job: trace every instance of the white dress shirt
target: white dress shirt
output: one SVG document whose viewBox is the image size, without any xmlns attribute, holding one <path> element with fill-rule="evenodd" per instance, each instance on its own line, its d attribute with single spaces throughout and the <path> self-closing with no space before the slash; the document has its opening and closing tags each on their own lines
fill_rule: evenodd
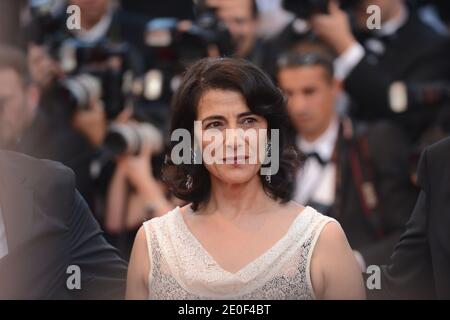
<svg viewBox="0 0 450 320">
<path fill-rule="evenodd" d="M 88 30 L 83 30 L 83 29 L 75 31 L 74 34 L 78 40 L 88 43 L 94 43 L 102 39 L 106 34 L 109 28 L 112 21 L 113 16 L 113 12 L 111 7 L 108 12 L 103 16 L 97 24 Z"/>
<path fill-rule="evenodd" d="M 270 39 L 278 35 L 288 24 L 294 20 L 294 15 L 283 8 L 282 4 L 282 0 L 257 0 L 257 5 L 259 13 L 259 19 L 258 32 L 260 36 L 264 39 Z"/>
<path fill-rule="evenodd" d="M 3 219 L 1 208 L 1 205 L 0 207 L 0 259 L 1 259 L 8 254 L 8 249 L 6 235 L 5 225 Z"/>
<path fill-rule="evenodd" d="M 297 185 L 294 198 L 298 203 L 305 204 L 311 200 L 324 205 L 333 205 L 335 197 L 336 164 L 329 162 L 323 167 L 316 158 L 311 157 L 307 159 L 302 167 L 297 174 Z M 336 117 L 330 124 L 326 131 L 318 138 L 314 142 L 309 142 L 299 137 L 298 142 L 298 147 L 304 154 L 316 152 L 323 161 L 331 161 L 338 135 L 339 127 L 339 122 Z"/>
<path fill-rule="evenodd" d="M 322 160 L 328 163 L 323 167 L 316 158 L 311 157 L 306 160 L 302 168 L 297 175 L 297 184 L 294 196 L 294 200 L 304 205 L 311 201 L 327 206 L 332 206 L 335 200 L 336 174 L 336 164 L 330 161 L 332 157 L 338 137 L 339 129 L 339 120 L 335 118 L 325 132 L 319 138 L 312 142 L 305 141 L 299 137 L 298 142 L 299 149 L 305 154 L 315 152 L 319 155 Z M 366 264 L 362 255 L 357 251 L 353 250 L 354 255 L 362 271 L 366 272 Z"/>
</svg>

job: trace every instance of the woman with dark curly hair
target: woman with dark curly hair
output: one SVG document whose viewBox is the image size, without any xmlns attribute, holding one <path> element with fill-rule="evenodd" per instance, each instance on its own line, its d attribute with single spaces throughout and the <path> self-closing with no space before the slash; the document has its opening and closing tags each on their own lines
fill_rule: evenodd
<svg viewBox="0 0 450 320">
<path fill-rule="evenodd" d="M 294 189 L 294 180 L 299 157 L 294 146 L 294 132 L 289 123 L 283 95 L 267 76 L 257 67 L 246 61 L 226 58 L 210 59 L 201 59 L 189 68 L 173 101 L 172 140 L 164 170 L 164 178 L 176 196 L 190 203 L 185 207 L 177 207 L 163 216 L 146 221 L 136 237 L 129 268 L 127 298 L 174 299 L 339 299 L 365 298 L 361 274 L 342 230 L 336 221 L 319 213 L 310 207 L 304 207 L 290 200 Z M 189 139 L 179 139 L 183 135 Z"/>
</svg>

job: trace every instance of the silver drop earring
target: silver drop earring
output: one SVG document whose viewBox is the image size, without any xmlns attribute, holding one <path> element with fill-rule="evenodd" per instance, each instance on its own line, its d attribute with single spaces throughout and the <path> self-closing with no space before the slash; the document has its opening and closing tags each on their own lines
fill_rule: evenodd
<svg viewBox="0 0 450 320">
<path fill-rule="evenodd" d="M 267 145 L 266 150 L 267 157 L 271 157 L 271 142 L 269 141 Z"/>
<path fill-rule="evenodd" d="M 271 156 L 271 141 L 269 140 L 266 147 L 266 154 L 267 158 L 270 158 Z M 268 174 L 265 177 L 265 179 L 270 185 L 271 181 L 271 176 L 272 175 Z"/>
<path fill-rule="evenodd" d="M 196 164 L 197 152 L 195 151 L 193 150 L 195 149 L 191 149 L 191 164 Z"/>
<path fill-rule="evenodd" d="M 193 179 L 191 175 L 189 174 L 188 173 L 187 178 L 185 184 L 185 185 L 187 189 L 187 190 L 191 190 L 193 185 Z"/>
</svg>

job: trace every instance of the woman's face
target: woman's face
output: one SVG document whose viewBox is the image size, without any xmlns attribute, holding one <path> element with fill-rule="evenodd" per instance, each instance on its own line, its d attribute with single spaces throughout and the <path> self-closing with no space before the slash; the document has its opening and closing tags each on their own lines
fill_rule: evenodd
<svg viewBox="0 0 450 320">
<path fill-rule="evenodd" d="M 264 117 L 253 114 L 248 107 L 242 94 L 230 90 L 212 89 L 205 92 L 199 101 L 197 109 L 197 120 L 201 122 L 202 133 L 201 137 L 196 131 L 196 138 L 202 148 L 202 157 L 203 163 L 211 175 L 213 184 L 215 179 L 228 184 L 237 184 L 246 183 L 257 176 L 265 155 L 268 125 Z"/>
</svg>

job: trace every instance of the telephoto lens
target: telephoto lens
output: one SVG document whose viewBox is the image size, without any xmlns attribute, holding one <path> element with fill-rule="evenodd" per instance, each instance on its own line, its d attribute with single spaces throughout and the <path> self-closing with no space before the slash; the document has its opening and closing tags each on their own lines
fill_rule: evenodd
<svg viewBox="0 0 450 320">
<path fill-rule="evenodd" d="M 92 101 L 100 100 L 102 95 L 102 87 L 101 83 L 99 79 L 89 74 L 81 74 L 69 77 L 63 80 L 62 84 L 69 94 L 70 103 L 74 104 L 74 108 L 85 110 L 89 109 L 90 105 Z"/>
<path fill-rule="evenodd" d="M 145 146 L 151 149 L 152 153 L 157 153 L 163 150 L 163 138 L 161 133 L 154 125 L 147 123 L 136 123 L 118 124 L 116 123 L 111 125 L 106 136 L 104 144 L 105 148 L 112 154 L 116 156 L 119 155 L 138 155 Z"/>
</svg>

